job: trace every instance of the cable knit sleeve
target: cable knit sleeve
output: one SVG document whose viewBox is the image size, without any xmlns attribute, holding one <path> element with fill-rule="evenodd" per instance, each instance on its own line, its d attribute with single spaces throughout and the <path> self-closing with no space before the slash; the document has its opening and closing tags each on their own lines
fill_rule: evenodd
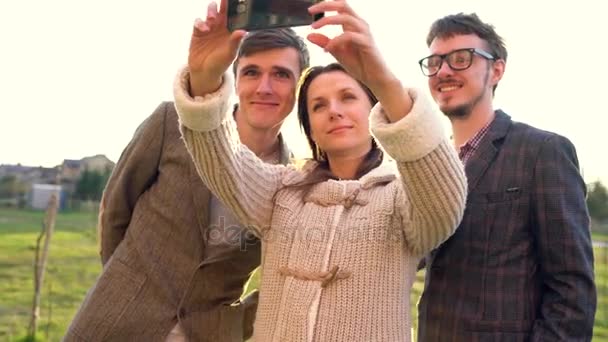
<svg viewBox="0 0 608 342">
<path fill-rule="evenodd" d="M 287 168 L 281 165 L 266 164 L 244 145 L 240 141 L 234 122 L 229 114 L 231 109 L 230 97 L 233 86 L 233 76 L 225 72 L 222 86 L 215 92 L 202 97 L 192 98 L 188 92 L 188 70 L 185 68 L 179 73 L 174 85 L 175 106 L 179 115 L 181 132 L 188 150 L 203 181 L 213 194 L 236 215 L 242 224 L 259 236 L 269 227 L 273 206 L 272 200 L 281 185 L 281 180 Z"/>
<path fill-rule="evenodd" d="M 389 155 L 396 160 L 403 184 L 397 191 L 395 206 L 401 220 L 406 240 L 412 252 L 417 255 L 423 255 L 430 251 L 451 236 L 462 219 L 466 202 L 467 184 L 463 167 L 454 149 L 450 144 L 444 132 L 439 115 L 427 98 L 414 88 L 408 91 L 414 102 L 411 112 L 396 123 L 390 123 L 379 104 L 374 107 L 370 118 L 372 131 L 378 142 Z"/>
</svg>

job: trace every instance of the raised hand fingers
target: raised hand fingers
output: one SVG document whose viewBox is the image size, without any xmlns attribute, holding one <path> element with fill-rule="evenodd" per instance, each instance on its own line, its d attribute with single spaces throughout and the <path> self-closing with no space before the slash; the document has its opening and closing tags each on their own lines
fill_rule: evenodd
<svg viewBox="0 0 608 342">
<path fill-rule="evenodd" d="M 209 31 L 210 29 L 206 22 L 199 18 L 196 18 L 194 22 L 193 32 L 193 36 L 199 36 Z"/>
<path fill-rule="evenodd" d="M 207 14 L 206 21 L 208 21 L 217 18 L 218 14 L 217 4 L 215 2 L 211 2 L 208 6 L 207 10 Z"/>
<path fill-rule="evenodd" d="M 362 34 L 355 32 L 345 32 L 340 35 L 330 40 L 325 44 L 324 49 L 335 57 L 339 60 L 340 56 L 336 55 L 346 48 L 355 46 L 359 48 L 366 47 L 370 45 L 369 38 Z"/>
<path fill-rule="evenodd" d="M 322 34 L 318 33 L 312 33 L 307 36 L 308 40 L 314 44 L 324 49 L 329 42 L 330 40 L 328 37 Z"/>
<path fill-rule="evenodd" d="M 313 5 L 309 8 L 309 12 L 314 15 L 315 14 L 319 14 L 323 12 L 328 12 L 332 11 L 337 12 L 341 14 L 347 14 L 352 16 L 356 18 L 360 18 L 358 15 L 346 1 L 342 0 L 335 0 L 331 1 L 322 1 Z"/>
<path fill-rule="evenodd" d="M 351 15 L 345 14 L 337 14 L 339 15 L 326 16 L 318 20 L 311 24 L 311 28 L 317 29 L 321 28 L 327 25 L 342 25 L 343 28 L 346 29 L 359 32 L 368 32 L 368 24 L 360 18 Z"/>
</svg>

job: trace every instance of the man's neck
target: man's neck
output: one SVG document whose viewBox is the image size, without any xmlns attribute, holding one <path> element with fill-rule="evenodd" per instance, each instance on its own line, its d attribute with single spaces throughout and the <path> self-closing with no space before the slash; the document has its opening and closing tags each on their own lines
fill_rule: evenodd
<svg viewBox="0 0 608 342">
<path fill-rule="evenodd" d="M 452 118 L 450 119 L 452 127 L 454 144 L 457 149 L 468 141 L 484 127 L 494 119 L 495 114 L 492 106 L 484 108 L 478 108 L 472 112 L 467 116 L 463 118 Z"/>
<path fill-rule="evenodd" d="M 276 151 L 280 148 L 278 136 L 280 127 L 264 130 L 256 129 L 237 120 L 237 128 L 241 142 L 249 148 L 255 154 L 262 159 L 264 159 L 276 153 Z"/>
</svg>

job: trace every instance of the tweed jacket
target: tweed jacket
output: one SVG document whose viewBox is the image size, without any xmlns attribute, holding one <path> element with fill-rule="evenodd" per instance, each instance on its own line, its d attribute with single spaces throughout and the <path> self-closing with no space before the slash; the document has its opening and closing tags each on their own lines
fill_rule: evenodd
<svg viewBox="0 0 608 342">
<path fill-rule="evenodd" d="M 260 298 L 254 329 L 254 340 L 262 342 L 387 341 L 409 341 L 411 331 L 409 293 L 414 280 L 416 266 L 421 257 L 452 234 L 460 220 L 465 204 L 466 182 L 462 165 L 443 132 L 439 114 L 431 109 L 430 102 L 414 90 L 409 90 L 414 102 L 411 112 L 399 122 L 388 123 L 380 105 L 374 107 L 370 118 L 376 139 L 396 162 L 386 161 L 357 180 L 326 180 L 307 187 L 300 186 L 319 165 L 312 160 L 301 168 L 264 164 L 240 143 L 232 120 L 228 120 L 228 100 L 232 87 L 230 74 L 225 74 L 223 85 L 217 92 L 202 98 L 192 99 L 187 95 L 184 79 L 178 79 L 175 89 L 176 105 L 180 117 L 184 139 L 205 184 L 252 230 L 262 239 L 262 258 Z"/>
<path fill-rule="evenodd" d="M 594 284 L 593 258 L 588 215 L 585 202 L 586 188 L 580 173 L 574 145 L 564 137 L 515 122 L 505 112 L 497 111 L 488 131 L 481 141 L 479 148 L 466 165 L 469 192 L 464 217 L 456 233 L 436 250 L 427 261 L 426 283 L 419 306 L 419 341 L 587 341 L 591 340 L 596 304 L 596 290 Z"/>
<path fill-rule="evenodd" d="M 67 332 L 64 341 L 163 341 L 178 320 L 190 341 L 243 341 L 243 305 L 229 305 L 238 301 L 250 272 L 260 263 L 260 245 L 250 242 L 243 251 L 238 243 L 228 248 L 212 260 L 206 257 L 206 248 L 210 194 L 198 176 L 180 135 L 177 116 L 173 103 L 162 103 L 140 126 L 115 167 L 103 195 L 99 218 L 103 272 L 86 297 Z M 289 153 L 283 144 L 281 161 L 289 161 Z M 247 312 L 256 310 L 254 304 Z"/>
</svg>

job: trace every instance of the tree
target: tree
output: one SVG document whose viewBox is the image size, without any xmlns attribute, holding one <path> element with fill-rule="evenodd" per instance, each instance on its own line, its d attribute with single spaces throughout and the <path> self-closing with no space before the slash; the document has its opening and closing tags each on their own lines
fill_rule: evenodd
<svg viewBox="0 0 608 342">
<path fill-rule="evenodd" d="M 100 200 L 106 183 L 111 171 L 111 170 L 100 171 L 92 170 L 85 169 L 82 173 L 76 185 L 75 194 L 74 194 L 77 199 L 86 200 Z"/>
<path fill-rule="evenodd" d="M 608 219 L 608 190 L 599 180 L 589 185 L 589 189 L 587 199 L 587 204 L 589 212 L 591 217 L 596 220 L 602 222 Z"/>
<path fill-rule="evenodd" d="M 27 184 L 21 181 L 17 176 L 13 175 L 6 175 L 0 179 L 0 198 L 11 198 L 23 196 L 27 191 Z"/>
</svg>

